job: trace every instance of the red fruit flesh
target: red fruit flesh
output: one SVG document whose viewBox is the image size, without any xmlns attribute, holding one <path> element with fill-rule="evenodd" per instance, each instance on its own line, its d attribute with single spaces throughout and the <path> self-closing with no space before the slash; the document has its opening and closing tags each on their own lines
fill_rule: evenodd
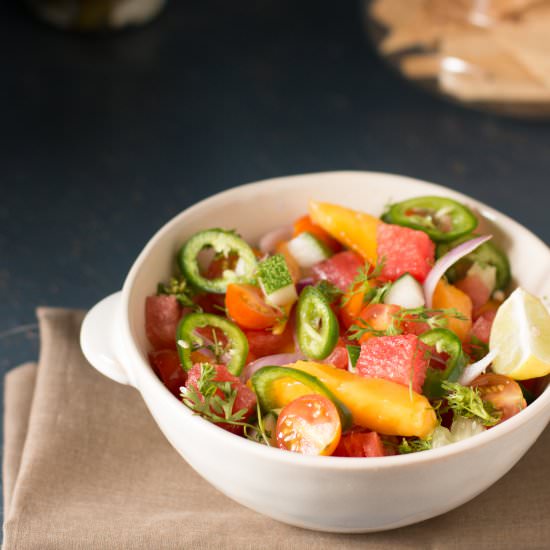
<svg viewBox="0 0 550 550">
<path fill-rule="evenodd" d="M 369 378 L 381 378 L 408 386 L 412 386 L 413 391 L 420 393 L 425 379 L 428 362 L 426 356 L 427 346 L 420 341 L 416 335 L 410 334 L 405 334 L 394 336 L 384 336 L 371 338 L 361 345 L 361 351 L 356 367 L 358 374 Z"/>
<path fill-rule="evenodd" d="M 377 228 L 377 253 L 379 262 L 384 261 L 381 277 L 382 280 L 393 281 L 408 272 L 420 282 L 424 280 L 434 264 L 435 250 L 435 245 L 426 233 L 408 228 L 390 224 L 380 223 Z"/>
<path fill-rule="evenodd" d="M 358 273 L 359 269 L 365 265 L 364 261 L 357 253 L 350 251 L 344 251 L 336 254 L 330 258 L 312 267 L 312 276 L 315 282 L 322 280 L 326 280 L 333 284 L 342 291 L 346 291 L 354 280 Z"/>
<path fill-rule="evenodd" d="M 184 311 L 174 295 L 155 295 L 146 297 L 145 312 L 146 335 L 154 350 L 169 349 L 176 349 L 176 329 Z"/>
<path fill-rule="evenodd" d="M 230 382 L 232 388 L 237 390 L 237 395 L 232 410 L 233 414 L 242 409 L 246 411 L 241 421 L 246 422 L 254 413 L 256 409 L 256 397 L 254 392 L 244 384 L 242 383 L 240 379 L 230 373 L 224 365 L 214 365 L 216 370 L 216 374 L 213 380 L 219 382 Z M 187 380 L 185 386 L 188 388 L 192 387 L 198 390 L 197 383 L 201 375 L 202 369 L 200 364 L 196 364 L 189 370 Z M 233 433 L 242 434 L 243 430 L 242 426 L 236 426 L 231 424 L 220 422 L 217 425 Z M 216 395 L 223 396 L 221 390 L 218 390 Z"/>
</svg>

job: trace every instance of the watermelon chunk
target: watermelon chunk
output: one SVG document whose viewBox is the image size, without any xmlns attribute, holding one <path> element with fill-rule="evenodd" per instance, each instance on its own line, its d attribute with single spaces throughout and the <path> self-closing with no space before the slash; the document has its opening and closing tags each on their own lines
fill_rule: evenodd
<svg viewBox="0 0 550 550">
<path fill-rule="evenodd" d="M 361 351 L 356 366 L 357 374 L 369 378 L 381 378 L 408 386 L 412 384 L 412 390 L 420 394 L 425 379 L 428 362 L 426 355 L 428 347 L 420 341 L 415 334 L 404 334 L 395 336 L 384 336 L 371 338 L 361 345 Z"/>
<path fill-rule="evenodd" d="M 489 310 L 480 315 L 476 320 L 473 325 L 471 330 L 471 334 L 481 341 L 485 343 L 489 343 L 490 334 L 493 322 L 497 312 L 493 310 Z"/>
<path fill-rule="evenodd" d="M 424 280 L 434 264 L 435 250 L 435 245 L 426 233 L 408 228 L 390 224 L 380 223 L 377 228 L 377 253 L 379 263 L 384 257 L 384 264 L 380 279 L 387 281 L 394 281 L 407 272 L 420 282 Z"/>
<path fill-rule="evenodd" d="M 243 330 L 246 336 L 249 344 L 249 352 L 256 357 L 260 357 L 270 355 L 294 351 L 294 346 L 293 331 L 290 323 L 288 323 L 282 334 L 274 334 L 268 330 Z"/>
<path fill-rule="evenodd" d="M 461 280 L 456 282 L 455 286 L 461 290 L 470 297 L 474 311 L 484 305 L 490 298 L 492 289 L 487 286 L 481 277 L 475 274 L 470 274 Z"/>
<path fill-rule="evenodd" d="M 146 334 L 149 341 L 155 350 L 170 349 L 176 349 L 176 329 L 184 311 L 174 295 L 154 295 L 146 297 L 145 312 L 145 318 Z"/>
<path fill-rule="evenodd" d="M 184 386 L 187 378 L 186 374 L 181 365 L 179 355 L 177 351 L 170 349 L 163 349 L 165 350 L 154 351 L 149 354 L 149 361 L 154 370 L 161 380 L 171 393 L 177 397 L 180 397 L 180 387 Z"/>
<path fill-rule="evenodd" d="M 195 296 L 193 301 L 206 313 L 220 314 L 220 310 L 225 307 L 225 295 L 223 294 L 203 293 Z"/>
<path fill-rule="evenodd" d="M 323 360 L 323 363 L 330 364 L 339 369 L 347 370 L 348 366 L 348 352 L 345 344 L 341 338 L 336 346 L 328 357 Z"/>
<path fill-rule="evenodd" d="M 215 381 L 222 382 L 230 382 L 232 388 L 237 390 L 236 398 L 233 407 L 232 414 L 242 409 L 247 409 L 242 421 L 245 422 L 256 412 L 256 395 L 249 387 L 242 383 L 240 379 L 230 373 L 224 365 L 214 365 L 216 372 Z M 197 382 L 201 374 L 201 364 L 196 364 L 189 370 L 185 387 L 194 387 L 197 391 Z M 225 423 L 217 423 L 217 425 L 226 430 L 237 434 L 242 434 L 243 430 L 242 426 L 237 426 Z M 218 395 L 223 396 L 222 392 L 218 389 Z"/>
<path fill-rule="evenodd" d="M 335 254 L 330 258 L 312 267 L 312 276 L 315 282 L 322 280 L 326 280 L 333 284 L 342 291 L 346 291 L 357 275 L 360 268 L 364 266 L 364 261 L 357 253 L 350 251 L 346 251 Z"/>
<path fill-rule="evenodd" d="M 333 456 L 350 457 L 381 457 L 387 454 L 379 434 L 375 432 L 362 433 L 364 432 L 353 432 L 342 436 Z"/>
</svg>

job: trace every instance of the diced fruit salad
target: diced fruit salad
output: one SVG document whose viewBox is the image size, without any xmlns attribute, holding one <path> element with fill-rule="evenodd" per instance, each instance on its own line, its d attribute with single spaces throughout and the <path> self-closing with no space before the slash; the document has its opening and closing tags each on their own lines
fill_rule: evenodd
<svg viewBox="0 0 550 550">
<path fill-rule="evenodd" d="M 545 389 L 550 368 L 550 314 L 540 300 L 518 287 L 509 297 L 510 267 L 505 253 L 488 236 L 476 233 L 478 219 L 468 207 L 448 198 L 426 195 L 390 205 L 381 218 L 333 204 L 310 201 L 308 214 L 295 221 L 293 226 L 277 228 L 255 243 L 246 243 L 235 230 L 211 228 L 192 235 L 178 253 L 179 274 L 159 284 L 156 294 L 146 297 L 146 333 L 151 344 L 150 363 L 165 386 L 193 412 L 231 432 L 269 446 L 303 454 L 349 457 L 374 457 L 416 452 L 446 445 L 481 433 L 517 414 Z"/>
</svg>

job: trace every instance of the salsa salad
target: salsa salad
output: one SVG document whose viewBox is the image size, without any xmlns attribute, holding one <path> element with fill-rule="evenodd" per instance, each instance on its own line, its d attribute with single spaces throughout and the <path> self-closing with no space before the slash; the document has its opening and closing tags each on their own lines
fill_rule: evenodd
<svg viewBox="0 0 550 550">
<path fill-rule="evenodd" d="M 354 457 L 374 457 L 422 451 L 446 445 L 485 431 L 522 411 L 544 388 L 550 368 L 550 316 L 541 301 L 519 288 L 508 296 L 511 277 L 509 260 L 489 235 L 477 234 L 478 220 L 468 207 L 447 197 L 423 196 L 389 205 L 381 218 L 333 204 L 310 201 L 308 214 L 265 235 L 259 243 L 247 243 L 235 230 L 210 228 L 190 236 L 177 255 L 179 271 L 171 280 L 159 283 L 157 293 L 146 298 L 146 333 L 151 345 L 150 364 L 167 388 L 195 413 L 229 431 L 267 445 L 302 454 Z"/>
</svg>

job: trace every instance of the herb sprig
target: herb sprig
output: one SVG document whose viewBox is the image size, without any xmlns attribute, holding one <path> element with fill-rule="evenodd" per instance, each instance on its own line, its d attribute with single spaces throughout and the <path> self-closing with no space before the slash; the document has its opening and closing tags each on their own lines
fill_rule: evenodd
<svg viewBox="0 0 550 550">
<path fill-rule="evenodd" d="M 382 330 L 375 329 L 371 324 L 359 318 L 358 323 L 351 326 L 349 330 L 349 339 L 358 340 L 366 334 L 371 334 L 374 336 L 391 336 L 398 335 L 403 333 L 403 323 L 407 322 L 426 323 L 430 329 L 447 327 L 448 322 L 448 318 L 452 318 L 462 320 L 467 320 L 459 311 L 454 308 L 442 309 L 429 309 L 421 306 L 417 308 L 404 308 L 400 309 L 391 315 L 391 320 L 389 325 L 386 329 Z"/>
<path fill-rule="evenodd" d="M 244 433 L 247 438 L 253 441 L 264 444 L 268 446 L 271 446 L 272 433 L 266 429 L 264 424 L 259 402 L 257 402 L 257 426 L 253 426 L 249 424 L 246 425 L 244 429 Z"/>
<path fill-rule="evenodd" d="M 233 412 L 238 390 L 232 386 L 230 381 L 219 381 L 215 380 L 217 372 L 215 367 L 209 363 L 200 363 L 201 371 L 196 385 L 181 388 L 181 398 L 184 404 L 197 414 L 214 423 L 223 423 L 242 427 L 247 438 L 270 446 L 271 433 L 264 428 L 259 402 L 257 402 L 257 426 L 244 420 L 248 410 L 244 408 Z"/>
<path fill-rule="evenodd" d="M 368 262 L 358 270 L 358 272 L 354 279 L 347 289 L 342 300 L 342 305 L 346 305 L 356 294 L 363 294 L 363 303 L 369 302 L 372 303 L 373 299 L 377 299 L 374 303 L 379 303 L 390 285 L 388 284 L 378 288 L 371 286 L 371 281 L 377 278 L 381 275 L 384 266 L 385 260 L 383 257 L 374 267 Z M 385 290 L 381 291 L 382 287 Z"/>
<path fill-rule="evenodd" d="M 482 399 L 477 388 L 462 385 L 455 382 L 444 381 L 440 384 L 446 392 L 445 398 L 448 405 L 448 409 L 452 410 L 455 416 L 460 416 L 474 419 L 486 426 L 493 426 L 499 422 L 502 414 L 491 402 Z"/>
<path fill-rule="evenodd" d="M 248 425 L 244 420 L 247 411 L 246 407 L 233 413 L 234 406 L 237 395 L 237 390 L 231 386 L 230 381 L 219 381 L 215 380 L 217 372 L 214 366 L 209 363 L 200 363 L 201 372 L 196 384 L 181 388 L 181 398 L 184 404 L 196 413 L 215 423 L 225 423 L 238 426 L 244 426 Z"/>
<path fill-rule="evenodd" d="M 343 293 L 337 286 L 327 280 L 323 279 L 317 283 L 316 287 L 323 295 L 330 304 L 334 303 L 342 297 Z"/>
<path fill-rule="evenodd" d="M 432 448 L 431 438 L 426 439 L 414 438 L 402 438 L 401 442 L 397 448 L 399 454 L 406 454 L 428 450 Z"/>
<path fill-rule="evenodd" d="M 163 283 L 158 283 L 157 288 L 157 295 L 174 295 L 180 304 L 185 307 L 191 307 L 194 309 L 200 308 L 193 300 L 195 293 L 186 280 L 182 277 L 178 278 L 176 277 L 172 277 L 167 284 Z"/>
</svg>

